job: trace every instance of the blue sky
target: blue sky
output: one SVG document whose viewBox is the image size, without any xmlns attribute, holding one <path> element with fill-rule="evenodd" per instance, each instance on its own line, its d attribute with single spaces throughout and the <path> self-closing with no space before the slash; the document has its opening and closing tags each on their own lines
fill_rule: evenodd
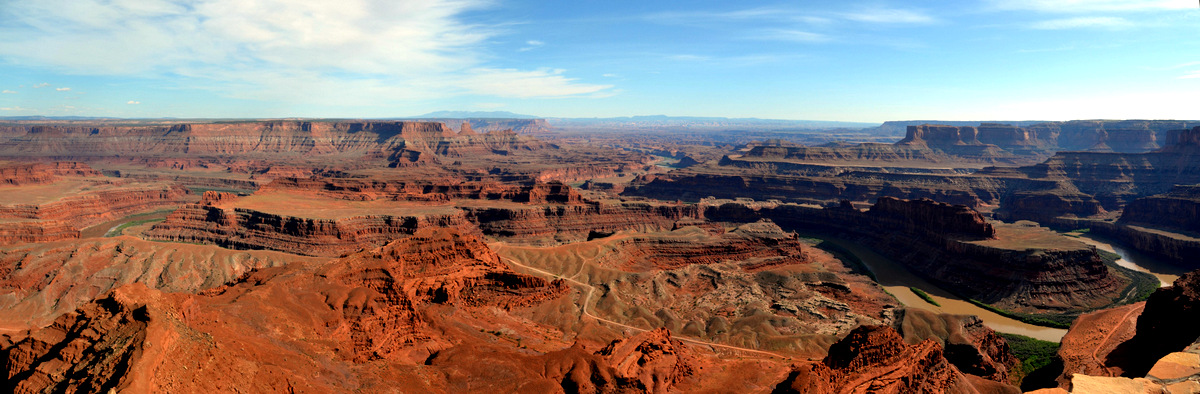
<svg viewBox="0 0 1200 394">
<path fill-rule="evenodd" d="M 509 111 L 551 117 L 601 117 L 657 114 L 878 122 L 905 119 L 979 120 L 983 119 L 1200 118 L 1200 5 L 1191 0 L 1147 0 L 782 1 L 624 1 L 350 0 L 328 1 L 259 0 L 0 0 L 0 117 L 17 115 L 151 117 L 393 117 L 443 110 Z"/>
</svg>

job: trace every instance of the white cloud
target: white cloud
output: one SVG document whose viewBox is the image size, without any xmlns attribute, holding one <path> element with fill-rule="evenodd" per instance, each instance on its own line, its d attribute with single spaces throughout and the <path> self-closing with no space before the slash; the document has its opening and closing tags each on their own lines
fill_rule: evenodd
<svg viewBox="0 0 1200 394">
<path fill-rule="evenodd" d="M 50 84 L 48 83 L 42 83 L 38 84 L 32 85 L 33 88 L 40 88 L 50 86 Z"/>
<path fill-rule="evenodd" d="M 18 92 L 6 89 L 1 92 L 0 93 L 7 94 L 14 94 L 18 93 Z"/>
<path fill-rule="evenodd" d="M 334 2 L 318 0 L 146 0 L 49 0 L 10 3 L 0 8 L 0 56 L 15 63 L 78 74 L 134 76 L 167 75 L 189 77 L 193 88 L 210 89 L 228 97 L 299 102 L 330 101 L 328 97 L 310 97 L 303 94 L 325 94 L 378 105 L 383 101 L 447 96 L 449 91 L 476 77 L 477 69 L 488 67 L 480 49 L 499 29 L 460 22 L 459 14 L 488 7 L 492 0 L 349 0 Z M 543 85 L 574 84 L 573 80 L 557 75 L 544 75 Z M 523 71 L 528 74 L 498 74 L 497 78 L 512 76 L 527 82 L 538 71 Z M 560 91 L 590 90 L 593 84 Z M 358 89 L 354 92 L 339 92 L 335 89 Z"/>
<path fill-rule="evenodd" d="M 28 109 L 20 107 L 21 106 L 18 106 L 14 107 L 0 107 L 0 110 L 7 111 L 27 111 Z"/>
<path fill-rule="evenodd" d="M 72 89 L 68 87 L 63 87 L 61 88 L 57 88 L 54 90 L 59 91 L 69 91 Z"/>
<path fill-rule="evenodd" d="M 574 79 L 563 76 L 564 70 L 556 69 L 543 69 L 531 71 L 526 71 L 511 69 L 498 69 L 480 68 L 471 71 L 470 75 L 463 79 L 460 87 L 476 94 L 492 95 L 502 97 L 529 98 L 540 98 L 585 95 L 597 93 L 612 88 L 612 85 L 577 84 Z"/>
<path fill-rule="evenodd" d="M 698 24 L 719 21 L 759 19 L 774 19 L 791 18 L 797 13 L 793 10 L 783 8 L 761 7 L 741 10 L 723 12 L 703 11 L 680 11 L 662 12 L 645 15 L 641 18 L 654 22 L 680 24 Z"/>
<path fill-rule="evenodd" d="M 127 105 L 133 105 L 142 104 L 138 101 L 131 100 L 126 102 Z"/>
<path fill-rule="evenodd" d="M 936 19 L 926 14 L 917 11 L 896 9 L 868 9 L 860 12 L 843 14 L 846 19 L 862 22 L 879 23 L 926 24 L 935 22 Z"/>
<path fill-rule="evenodd" d="M 530 46 L 519 48 L 518 50 L 522 52 L 529 51 L 537 48 L 544 45 L 545 43 L 541 41 L 535 40 L 529 40 L 525 43 Z"/>
<path fill-rule="evenodd" d="M 1193 70 L 1182 76 L 1178 77 L 1180 79 L 1191 79 L 1200 78 L 1200 70 Z"/>
<path fill-rule="evenodd" d="M 764 31 L 755 38 L 761 39 L 800 42 L 823 42 L 830 41 L 829 37 L 825 35 L 806 31 L 787 29 L 770 29 Z"/>
<path fill-rule="evenodd" d="M 1119 28 L 1133 26 L 1128 20 L 1118 17 L 1073 17 L 1071 18 L 1066 18 L 1047 20 L 1034 23 L 1031 27 L 1035 29 L 1046 30 L 1057 30 L 1079 28 Z"/>
<path fill-rule="evenodd" d="M 1197 8 L 1197 4 L 1189 0 L 1039 0 L 989 0 L 992 9 L 1007 10 L 1026 10 L 1057 13 L 1084 13 L 1118 11 L 1148 11 Z"/>
</svg>

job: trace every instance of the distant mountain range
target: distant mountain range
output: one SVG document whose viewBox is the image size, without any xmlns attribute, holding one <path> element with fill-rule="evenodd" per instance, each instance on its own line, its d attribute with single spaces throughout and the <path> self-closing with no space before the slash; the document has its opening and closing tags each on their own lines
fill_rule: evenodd
<svg viewBox="0 0 1200 394">
<path fill-rule="evenodd" d="M 814 130 L 823 129 L 858 129 L 878 127 L 880 123 L 831 121 L 746 118 L 702 117 L 653 115 L 649 116 L 615 117 L 609 118 L 546 118 L 553 127 L 576 127 L 619 128 L 625 127 L 648 128 L 716 129 L 730 130 L 739 128 L 798 129 Z"/>
<path fill-rule="evenodd" d="M 442 118 L 457 119 L 482 118 L 505 119 L 538 119 L 542 117 L 537 116 L 513 113 L 506 111 L 436 111 L 411 118 Z"/>
</svg>

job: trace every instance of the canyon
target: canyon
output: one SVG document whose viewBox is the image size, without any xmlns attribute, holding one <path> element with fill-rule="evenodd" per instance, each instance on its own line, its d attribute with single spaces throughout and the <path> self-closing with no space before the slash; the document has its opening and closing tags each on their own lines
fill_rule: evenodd
<svg viewBox="0 0 1200 394">
<path fill-rule="evenodd" d="M 1196 272 L 1159 289 L 1158 272 L 1128 268 L 1086 234 L 1158 258 L 1186 273 L 1200 247 L 1196 224 L 1200 171 L 1191 164 L 1200 150 L 1200 128 L 1195 122 L 1142 120 L 953 124 L 884 124 L 897 133 L 890 142 L 820 142 L 820 138 L 748 140 L 745 135 L 705 131 L 694 141 L 646 132 L 556 130 L 552 119 L 421 119 L 417 120 L 306 120 L 9 122 L 0 126 L 0 383 L 14 391 L 321 392 L 378 391 L 463 392 L 966 392 L 1017 393 L 1038 388 L 1081 391 L 1126 384 L 1186 390 L 1197 381 L 1195 331 L 1177 323 L 1195 313 Z M 1027 341 L 1011 334 L 1031 334 L 1059 345 L 1046 364 L 1030 364 Z M 767 130 L 748 135 L 788 136 Z"/>
</svg>

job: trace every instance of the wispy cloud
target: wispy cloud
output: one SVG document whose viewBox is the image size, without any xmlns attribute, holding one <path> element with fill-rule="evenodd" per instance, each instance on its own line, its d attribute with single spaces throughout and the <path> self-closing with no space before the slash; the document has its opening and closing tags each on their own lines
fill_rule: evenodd
<svg viewBox="0 0 1200 394">
<path fill-rule="evenodd" d="M 925 13 L 912 10 L 879 8 L 877 9 L 866 9 L 858 12 L 842 14 L 847 19 L 860 22 L 879 23 L 916 24 L 926 24 L 936 22 L 935 18 Z"/>
<path fill-rule="evenodd" d="M 21 106 L 17 106 L 13 107 L 0 107 L 0 110 L 7 111 L 27 111 L 28 109 L 20 107 Z"/>
<path fill-rule="evenodd" d="M 577 82 L 575 78 L 569 78 L 563 75 L 565 71 L 560 69 L 544 69 L 529 71 L 513 69 L 500 69 L 480 68 L 472 70 L 464 80 L 463 87 L 472 93 L 502 97 L 521 98 L 546 98 L 595 94 L 613 87 L 613 85 L 582 84 Z"/>
<path fill-rule="evenodd" d="M 799 30 L 783 29 L 770 29 L 762 31 L 756 38 L 760 39 L 799 42 L 822 42 L 831 41 L 830 37 L 823 34 Z"/>
<path fill-rule="evenodd" d="M 51 86 L 50 85 L 49 83 L 41 83 L 39 84 L 32 85 L 33 88 L 39 88 Z"/>
<path fill-rule="evenodd" d="M 62 88 L 57 88 L 54 90 L 59 91 L 69 91 L 72 89 L 68 87 L 60 87 Z"/>
<path fill-rule="evenodd" d="M 700 24 L 719 21 L 762 19 L 787 20 L 806 17 L 793 9 L 772 7 L 759 7 L 749 9 L 726 11 L 674 11 L 653 13 L 643 16 L 643 19 L 654 22 L 678 24 Z"/>
<path fill-rule="evenodd" d="M 135 105 L 142 104 L 140 103 L 142 102 L 138 101 L 131 100 L 126 102 L 127 105 Z"/>
<path fill-rule="evenodd" d="M 490 7 L 491 0 L 350 0 L 338 2 L 275 0 L 211 0 L 198 3 L 186 0 L 162 0 L 143 2 L 96 0 L 54 0 L 6 4 L 0 11 L 0 57 L 17 64 L 56 69 L 75 74 L 131 76 L 159 75 L 182 76 L 195 88 L 214 90 L 224 96 L 290 102 L 311 99 L 302 92 L 378 103 L 413 98 L 444 97 L 471 89 L 482 69 L 488 69 L 488 60 L 480 55 L 488 40 L 502 33 L 498 28 L 462 22 L 462 13 Z M 495 78 L 513 77 L 524 83 L 545 77 L 533 86 L 557 86 L 563 89 L 542 89 L 536 96 L 575 91 L 591 92 L 597 85 L 580 84 L 574 79 L 535 70 L 519 70 L 515 73 L 494 73 Z M 348 93 L 336 89 L 359 89 Z"/>
<path fill-rule="evenodd" d="M 18 93 L 18 92 L 6 89 L 1 92 L 0 93 L 7 94 L 14 94 Z"/>
<path fill-rule="evenodd" d="M 541 41 L 537 40 L 527 40 L 526 43 L 526 47 L 519 48 L 519 51 L 523 52 L 532 50 L 538 47 L 545 45 L 545 43 Z"/>
<path fill-rule="evenodd" d="M 1197 5 L 1189 1 L 1177 0 L 988 0 L 990 8 L 1000 10 L 1019 10 L 1058 13 L 1086 13 L 1120 11 L 1149 11 L 1183 9 L 1195 9 Z"/>
<path fill-rule="evenodd" d="M 1034 29 L 1045 30 L 1057 30 L 1081 28 L 1122 28 L 1134 25 L 1124 18 L 1116 17 L 1072 17 L 1040 21 L 1029 26 Z"/>
</svg>

